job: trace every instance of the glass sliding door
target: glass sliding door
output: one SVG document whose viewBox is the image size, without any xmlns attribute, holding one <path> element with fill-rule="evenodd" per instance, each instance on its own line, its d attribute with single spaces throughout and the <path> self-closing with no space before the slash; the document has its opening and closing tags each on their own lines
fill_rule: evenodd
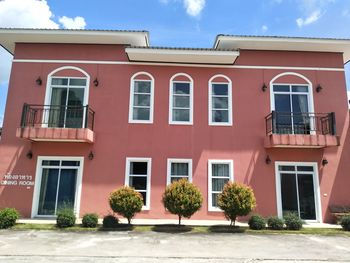
<svg viewBox="0 0 350 263">
<path fill-rule="evenodd" d="M 309 87 L 305 85 L 273 85 L 274 107 L 276 114 L 276 133 L 285 134 L 310 134 L 312 127 L 312 122 L 310 113 L 309 96 Z"/>
<path fill-rule="evenodd" d="M 317 220 L 316 206 L 315 177 L 314 166 L 300 165 L 279 165 L 278 168 L 279 178 L 282 215 L 291 212 L 298 214 L 301 219 L 308 220 Z"/>
<path fill-rule="evenodd" d="M 84 124 L 84 106 L 85 90 L 87 82 L 85 78 L 61 78 L 55 77 L 51 79 L 51 96 L 49 108 L 48 112 L 49 114 L 48 126 L 51 127 L 76 128 L 82 128 Z"/>
<path fill-rule="evenodd" d="M 41 180 L 37 213 L 38 216 L 53 216 L 62 208 L 68 208 L 75 209 L 77 186 L 77 179 L 80 166 L 80 161 L 42 160 L 41 163 Z"/>
</svg>

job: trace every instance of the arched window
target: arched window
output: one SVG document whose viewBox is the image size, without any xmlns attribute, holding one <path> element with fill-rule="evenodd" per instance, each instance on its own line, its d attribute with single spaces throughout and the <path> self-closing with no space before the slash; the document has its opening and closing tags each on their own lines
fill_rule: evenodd
<svg viewBox="0 0 350 263">
<path fill-rule="evenodd" d="M 301 74 L 292 72 L 286 72 L 278 75 L 273 78 L 270 83 L 271 101 L 271 110 L 274 115 L 274 128 L 276 133 L 293 134 L 310 134 L 315 125 L 315 121 L 312 91 L 312 85 L 311 81 Z"/>
<path fill-rule="evenodd" d="M 89 75 L 83 70 L 79 68 L 71 66 L 66 66 L 53 70 L 48 76 L 44 114 L 43 118 L 48 127 L 75 128 L 83 128 L 85 124 L 85 120 L 87 112 L 88 97 L 89 89 Z"/>
<path fill-rule="evenodd" d="M 232 82 L 227 76 L 223 75 L 214 75 L 209 81 L 209 125 L 228 126 L 232 125 Z"/>
<path fill-rule="evenodd" d="M 193 80 L 188 74 L 182 73 L 174 74 L 170 80 L 169 101 L 169 124 L 186 124 L 190 125 L 193 124 Z"/>
<path fill-rule="evenodd" d="M 129 118 L 129 123 L 153 123 L 153 115 L 154 93 L 154 79 L 152 75 L 146 72 L 139 72 L 134 74 L 131 78 L 130 91 Z"/>
</svg>

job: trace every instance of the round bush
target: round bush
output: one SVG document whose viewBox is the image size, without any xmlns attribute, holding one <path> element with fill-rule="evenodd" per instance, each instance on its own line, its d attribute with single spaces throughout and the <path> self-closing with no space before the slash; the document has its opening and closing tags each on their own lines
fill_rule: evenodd
<svg viewBox="0 0 350 263">
<path fill-rule="evenodd" d="M 201 208 L 203 200 L 202 195 L 198 187 L 191 183 L 186 179 L 181 179 L 174 182 L 167 186 L 162 198 L 163 205 L 169 212 L 173 214 L 178 215 L 179 221 L 179 226 L 181 223 L 181 218 L 186 217 L 184 218 L 189 218 L 196 212 Z"/>
<path fill-rule="evenodd" d="M 347 216 L 343 216 L 340 221 L 340 225 L 342 226 L 343 230 L 348 231 L 350 231 L 350 215 L 345 215 Z"/>
<path fill-rule="evenodd" d="M 94 213 L 88 213 L 90 214 L 85 214 L 82 219 L 82 226 L 88 228 L 95 228 L 98 224 L 98 215 Z"/>
<path fill-rule="evenodd" d="M 256 205 L 256 200 L 252 188 L 246 185 L 242 184 L 238 184 L 234 182 L 230 182 L 225 185 L 223 190 L 221 194 L 219 194 L 218 199 L 218 204 L 219 208 L 223 211 L 226 218 L 231 221 L 231 225 L 235 225 L 235 223 L 237 216 L 246 216 L 254 209 Z"/>
<path fill-rule="evenodd" d="M 284 226 L 284 220 L 280 218 L 276 217 L 269 217 L 267 221 L 267 224 L 270 229 L 275 230 L 283 230 Z"/>
<path fill-rule="evenodd" d="M 73 210 L 68 208 L 65 208 L 58 211 L 56 221 L 57 227 L 62 228 L 71 227 L 75 225 L 76 217 Z"/>
<path fill-rule="evenodd" d="M 298 214 L 294 213 L 287 213 L 284 217 L 285 225 L 286 223 L 286 228 L 289 230 L 299 230 L 301 229 L 304 222 L 299 218 Z"/>
<path fill-rule="evenodd" d="M 111 215 L 108 215 L 103 218 L 103 228 L 116 228 L 118 226 L 119 222 L 117 218 L 115 216 Z"/>
<path fill-rule="evenodd" d="M 141 211 L 143 204 L 143 200 L 142 195 L 134 190 L 134 189 L 127 186 L 124 186 L 112 192 L 109 197 L 109 203 L 111 208 L 114 212 L 119 214 L 128 219 L 128 224 L 132 223 L 131 222 L 131 220 L 136 214 L 137 213 Z"/>
<path fill-rule="evenodd" d="M 249 228 L 255 230 L 260 230 L 265 229 L 266 225 L 266 221 L 262 216 L 258 215 L 254 215 L 252 216 L 251 216 L 248 222 Z"/>
<path fill-rule="evenodd" d="M 16 221 L 19 217 L 19 214 L 17 210 L 13 208 L 5 208 L 1 210 L 0 211 L 0 229 L 6 229 L 11 227 L 15 225 Z"/>
</svg>

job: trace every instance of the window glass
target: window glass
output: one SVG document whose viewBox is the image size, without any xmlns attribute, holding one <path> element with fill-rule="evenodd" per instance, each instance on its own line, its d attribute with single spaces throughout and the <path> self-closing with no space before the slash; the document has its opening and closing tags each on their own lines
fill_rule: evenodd
<svg viewBox="0 0 350 263">
<path fill-rule="evenodd" d="M 150 205 L 149 204 L 149 202 L 147 194 L 150 189 L 149 190 L 148 179 L 149 181 L 148 166 L 149 165 L 148 161 L 128 161 L 127 164 L 129 167 L 129 174 L 127 175 L 127 179 L 126 181 L 129 186 L 134 188 L 134 189 L 142 195 L 143 199 L 144 206 Z"/>
<path fill-rule="evenodd" d="M 225 185 L 229 182 L 232 177 L 230 165 L 230 163 L 211 163 L 211 178 L 209 179 L 211 182 L 211 187 L 209 190 L 209 194 L 211 197 L 211 204 L 208 204 L 213 208 L 217 208 L 217 198 L 218 196 L 222 191 Z"/>
<path fill-rule="evenodd" d="M 151 95 L 152 97 L 151 90 L 151 81 L 147 81 L 135 80 L 133 82 L 133 87 L 132 102 L 133 100 L 132 109 L 132 120 L 146 121 L 150 121 L 151 117 L 151 107 L 153 107 L 151 100 Z"/>
<path fill-rule="evenodd" d="M 81 79 L 71 78 L 69 83 L 70 83 L 71 86 L 86 86 L 86 79 Z"/>
<path fill-rule="evenodd" d="M 60 165 L 60 161 L 56 160 L 58 161 L 54 160 L 43 160 L 42 163 L 43 166 L 58 166 Z"/>
<path fill-rule="evenodd" d="M 191 120 L 191 90 L 190 83 L 186 82 L 187 83 L 179 82 L 173 82 L 172 91 L 172 104 L 171 102 L 172 107 L 170 110 L 172 111 L 171 118 L 172 118 L 172 122 L 190 122 Z"/>
<path fill-rule="evenodd" d="M 56 78 L 52 78 L 51 83 L 53 85 L 66 85 L 64 86 L 68 85 L 68 78 L 58 78 L 54 77 Z"/>
<path fill-rule="evenodd" d="M 292 86 L 292 92 L 308 92 L 308 86 Z"/>
<path fill-rule="evenodd" d="M 232 99 L 230 95 L 229 88 L 229 84 L 227 83 L 212 83 L 211 86 L 211 95 L 210 113 L 210 117 L 211 123 L 230 123 L 231 114 L 230 103 Z"/>
<path fill-rule="evenodd" d="M 147 175 L 147 167 L 148 163 L 146 162 L 131 162 L 130 165 L 130 174 L 133 175 Z"/>
<path fill-rule="evenodd" d="M 281 171 L 295 171 L 295 166 L 282 165 L 277 168 Z"/>
<path fill-rule="evenodd" d="M 288 85 L 273 85 L 273 91 L 278 92 L 289 92 L 290 90 L 290 86 Z"/>
</svg>

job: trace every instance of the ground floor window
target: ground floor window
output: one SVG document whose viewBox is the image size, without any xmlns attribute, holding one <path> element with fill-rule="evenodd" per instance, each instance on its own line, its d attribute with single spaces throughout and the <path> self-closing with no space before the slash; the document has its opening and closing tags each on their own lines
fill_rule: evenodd
<svg viewBox="0 0 350 263">
<path fill-rule="evenodd" d="M 126 172 L 125 185 L 132 187 L 138 192 L 142 195 L 143 199 L 144 205 L 143 209 L 146 210 L 150 209 L 150 187 L 151 165 L 151 158 L 127 158 L 126 163 Z"/>
<path fill-rule="evenodd" d="M 192 182 L 192 160 L 190 159 L 168 159 L 167 168 L 167 184 L 169 184 L 180 179 L 185 178 L 190 182 Z"/>
<path fill-rule="evenodd" d="M 224 185 L 230 181 L 233 181 L 233 160 L 209 160 L 208 163 L 208 211 L 221 211 L 218 207 L 217 202 L 218 195 L 223 191 Z"/>
<path fill-rule="evenodd" d="M 315 221 L 319 221 L 319 188 L 317 170 L 316 164 L 310 163 L 276 163 L 277 187 L 277 196 L 279 215 L 282 216 L 290 212 L 298 214 L 301 219 Z"/>
<path fill-rule="evenodd" d="M 37 172 L 33 206 L 34 210 L 33 216 L 55 216 L 58 211 L 63 208 L 72 208 L 77 214 L 78 206 L 78 200 L 80 196 L 82 165 L 83 159 L 78 157 L 65 158 L 59 157 L 38 157 Z"/>
</svg>

